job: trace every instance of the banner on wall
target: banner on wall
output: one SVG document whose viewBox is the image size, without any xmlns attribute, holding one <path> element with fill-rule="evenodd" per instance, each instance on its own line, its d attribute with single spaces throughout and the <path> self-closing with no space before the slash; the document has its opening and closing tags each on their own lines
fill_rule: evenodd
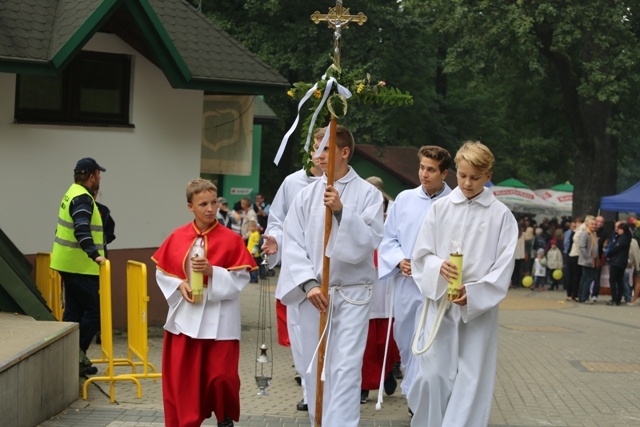
<svg viewBox="0 0 640 427">
<path fill-rule="evenodd" d="M 201 173 L 234 175 L 247 176 L 251 175 L 252 153 L 253 106 L 254 102 L 254 96 L 205 95 L 203 105 L 201 160 Z"/>
</svg>

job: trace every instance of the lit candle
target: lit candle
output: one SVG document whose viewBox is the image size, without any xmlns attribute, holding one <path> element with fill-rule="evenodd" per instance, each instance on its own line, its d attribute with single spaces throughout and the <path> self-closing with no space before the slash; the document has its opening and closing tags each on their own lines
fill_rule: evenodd
<svg viewBox="0 0 640 427">
<path fill-rule="evenodd" d="M 194 302 L 198 303 L 203 300 L 203 272 L 199 271 L 195 271 L 191 268 L 190 282 L 190 286 L 192 291 L 192 295 Z M 199 255 L 197 252 L 192 259 L 191 257 L 191 261 L 195 260 Z"/>
<path fill-rule="evenodd" d="M 450 254 L 449 261 L 456 265 L 458 275 L 456 279 L 453 279 L 451 283 L 448 284 L 447 293 L 447 297 L 450 302 L 460 297 L 460 292 L 458 288 L 462 285 L 462 268 L 463 262 L 462 245 L 462 241 L 452 241 Z"/>
</svg>

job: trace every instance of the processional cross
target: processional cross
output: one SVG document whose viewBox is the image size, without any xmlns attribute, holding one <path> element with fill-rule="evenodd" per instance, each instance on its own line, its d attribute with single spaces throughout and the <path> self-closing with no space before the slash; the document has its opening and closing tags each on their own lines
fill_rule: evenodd
<svg viewBox="0 0 640 427">
<path fill-rule="evenodd" d="M 327 21 L 329 27 L 334 29 L 334 38 L 333 61 L 335 66 L 340 69 L 341 46 L 342 30 L 348 28 L 349 23 L 354 22 L 362 26 L 368 18 L 361 12 L 356 15 L 351 15 L 349 9 L 343 7 L 342 0 L 336 0 L 336 6 L 329 8 L 328 14 L 322 14 L 316 10 L 311 16 L 311 20 L 316 24 Z M 327 322 L 327 312 L 321 312 L 319 326 L 320 343 L 318 349 L 318 354 L 316 380 L 316 396 L 314 426 L 318 427 L 322 426 L 323 393 L 324 389 L 321 377 L 324 364 L 326 348 L 326 339 L 323 333 Z M 334 185 L 334 171 L 337 119 L 332 113 L 329 129 L 329 153 L 327 177 L 327 185 Z M 326 299 L 330 300 L 328 294 L 330 270 L 330 259 L 324 255 L 323 262 L 321 290 Z M 325 215 L 324 244 L 323 252 L 325 255 L 331 232 L 333 212 L 326 206 Z"/>
<path fill-rule="evenodd" d="M 329 8 L 329 12 L 326 14 L 321 14 L 318 10 L 311 15 L 311 20 L 316 24 L 326 21 L 329 27 L 334 29 L 334 51 L 333 55 L 335 64 L 339 69 L 340 65 L 340 56 L 341 54 L 340 45 L 342 34 L 342 28 L 347 29 L 350 22 L 355 22 L 359 25 L 363 25 L 367 20 L 367 18 L 362 11 L 355 15 L 351 15 L 349 9 L 350 8 L 344 8 L 341 0 L 336 0 L 336 7 Z"/>
</svg>

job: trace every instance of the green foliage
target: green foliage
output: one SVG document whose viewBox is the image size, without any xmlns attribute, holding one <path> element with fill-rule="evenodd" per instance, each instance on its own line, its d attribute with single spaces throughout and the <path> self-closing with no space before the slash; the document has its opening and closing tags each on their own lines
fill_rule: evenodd
<svg viewBox="0 0 640 427">
<path fill-rule="evenodd" d="M 346 116 L 348 109 L 348 101 L 352 100 L 363 105 L 386 105 L 397 106 L 413 104 L 413 98 L 408 92 L 404 93 L 396 88 L 389 88 L 383 80 L 373 81 L 370 74 L 360 69 L 348 71 L 341 70 L 334 62 L 326 71 L 322 78 L 315 83 L 299 82 L 293 84 L 292 88 L 288 90 L 287 95 L 298 102 L 306 98 L 313 100 L 307 116 L 303 121 L 301 142 L 303 155 L 303 163 L 306 169 L 310 168 L 313 164 L 306 152 L 306 144 L 317 128 L 324 126 L 328 117 L 340 118 Z"/>
<path fill-rule="evenodd" d="M 467 139 L 480 140 L 490 146 L 497 158 L 495 179 L 518 178 L 533 187 L 544 187 L 569 180 L 590 199 L 583 209 L 591 208 L 603 193 L 611 194 L 634 184 L 640 176 L 640 87 L 639 83 L 640 21 L 634 12 L 637 2 L 586 0 L 569 2 L 516 0 L 512 1 L 474 0 L 349 0 L 344 3 L 353 13 L 364 12 L 369 19 L 364 26 L 353 25 L 342 34 L 342 74 L 338 80 L 346 86 L 371 76 L 367 88 L 384 94 L 381 102 L 374 102 L 375 93 L 364 91 L 345 102 L 339 95 L 329 99 L 334 111 L 353 132 L 359 144 L 411 146 L 438 144 L 453 152 Z M 203 12 L 291 82 L 314 82 L 330 62 L 333 40 L 326 24 L 313 25 L 308 17 L 316 10 L 325 13 L 334 2 L 322 0 L 203 0 Z M 297 114 L 297 105 L 289 97 L 273 95 L 265 99 L 279 116 L 279 123 L 263 128 L 263 192 L 272 195 L 284 176 L 300 165 L 301 156 L 298 149 L 288 149 L 279 169 L 274 174 L 271 156 Z M 394 96 L 413 94 L 413 105 L 394 103 Z M 317 99 L 312 96 L 309 107 L 303 107 L 302 115 L 308 119 Z M 330 115 L 326 110 L 317 121 L 324 126 Z M 313 85 L 292 86 L 303 94 Z M 303 120 L 301 133 L 309 132 L 309 121 Z M 381 76 L 388 85 L 376 86 Z M 396 93 L 390 87 L 402 88 L 404 92 Z"/>
</svg>

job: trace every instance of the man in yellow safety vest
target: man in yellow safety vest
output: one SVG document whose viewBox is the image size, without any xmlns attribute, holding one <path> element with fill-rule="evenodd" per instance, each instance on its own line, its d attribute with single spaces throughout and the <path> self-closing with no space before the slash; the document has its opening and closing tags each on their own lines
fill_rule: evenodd
<svg viewBox="0 0 640 427">
<path fill-rule="evenodd" d="M 75 322 L 79 323 L 80 340 L 80 375 L 96 374 L 97 370 L 85 355 L 92 340 L 99 330 L 100 324 L 99 287 L 99 264 L 105 260 L 103 224 L 100 213 L 93 196 L 99 189 L 101 173 L 107 171 L 92 158 L 79 159 L 74 170 L 74 182 L 63 196 L 59 209 L 58 220 L 51 258 L 51 269 L 58 271 L 61 275 L 64 288 L 65 303 L 63 321 Z"/>
</svg>

